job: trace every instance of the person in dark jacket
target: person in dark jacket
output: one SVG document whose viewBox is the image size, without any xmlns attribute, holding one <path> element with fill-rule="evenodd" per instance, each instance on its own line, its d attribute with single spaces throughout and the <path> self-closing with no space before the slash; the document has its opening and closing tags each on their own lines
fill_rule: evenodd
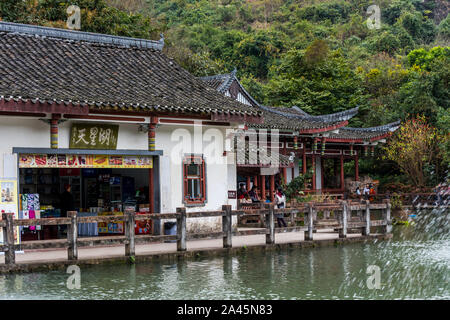
<svg viewBox="0 0 450 320">
<path fill-rule="evenodd" d="M 64 191 L 60 196 L 60 207 L 61 217 L 67 217 L 67 212 L 69 211 L 73 211 L 75 210 L 74 203 L 74 198 L 71 192 L 71 185 L 69 184 L 65 184 L 64 187 Z M 64 237 L 67 229 L 67 225 L 60 225 L 58 226 L 60 237 Z"/>
<path fill-rule="evenodd" d="M 60 195 L 60 203 L 61 217 L 67 217 L 67 212 L 69 211 L 73 211 L 75 210 L 74 203 L 74 198 L 71 192 L 71 185 L 67 183 L 64 187 L 65 191 Z"/>
</svg>

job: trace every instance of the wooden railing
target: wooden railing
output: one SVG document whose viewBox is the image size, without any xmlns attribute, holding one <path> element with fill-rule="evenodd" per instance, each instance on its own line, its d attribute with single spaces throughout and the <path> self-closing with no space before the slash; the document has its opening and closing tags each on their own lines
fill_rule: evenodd
<svg viewBox="0 0 450 320">
<path fill-rule="evenodd" d="M 305 232 L 305 240 L 313 240 L 313 233 L 320 228 L 332 228 L 339 233 L 339 238 L 346 238 L 348 229 L 359 229 L 363 235 L 370 235 L 370 227 L 383 226 L 384 233 L 390 233 L 392 226 L 390 215 L 391 206 L 388 200 L 376 205 L 368 201 L 362 202 L 341 201 L 340 203 L 329 204 L 323 203 L 305 203 L 294 208 L 274 209 L 274 204 L 267 204 L 263 207 L 243 210 L 232 210 L 230 205 L 223 205 L 221 211 L 197 212 L 186 212 L 186 208 L 177 208 L 176 213 L 146 214 L 136 215 L 134 211 L 125 211 L 124 216 L 99 216 L 77 217 L 77 212 L 68 212 L 68 218 L 18 219 L 14 221 L 12 213 L 3 213 L 0 225 L 3 230 L 3 245 L 0 245 L 0 252 L 5 252 L 5 265 L 15 264 L 15 250 L 20 249 L 57 248 L 67 247 L 68 255 L 68 260 L 78 260 L 78 246 L 94 246 L 100 244 L 125 244 L 125 256 L 130 257 L 135 256 L 135 243 L 148 243 L 169 240 L 177 240 L 177 251 L 186 251 L 186 240 L 207 236 L 218 238 L 223 238 L 223 248 L 232 248 L 232 236 L 266 234 L 266 244 L 271 245 L 275 243 L 275 234 L 289 232 Z M 14 229 L 18 226 L 35 226 L 37 225 L 67 225 L 67 239 L 44 240 L 14 244 Z M 112 221 L 123 221 L 125 225 L 125 236 L 86 238 L 78 238 L 78 223 L 109 222 Z M 135 235 L 135 220 L 147 220 L 150 219 L 177 219 L 177 235 Z M 202 217 L 222 217 L 222 231 L 208 234 L 187 234 L 186 225 L 187 218 L 200 218 Z M 232 216 L 245 216 L 256 215 L 265 217 L 265 228 L 254 230 L 232 230 Z M 291 215 L 291 221 L 298 221 L 297 216 L 300 212 L 305 216 L 301 219 L 305 225 L 280 228 L 275 228 L 274 214 Z M 319 220 L 317 213 L 329 210 L 335 214 L 335 219 L 328 219 Z M 382 220 L 371 220 L 370 210 L 382 210 Z M 351 218 L 353 210 L 357 212 L 356 220 Z"/>
</svg>

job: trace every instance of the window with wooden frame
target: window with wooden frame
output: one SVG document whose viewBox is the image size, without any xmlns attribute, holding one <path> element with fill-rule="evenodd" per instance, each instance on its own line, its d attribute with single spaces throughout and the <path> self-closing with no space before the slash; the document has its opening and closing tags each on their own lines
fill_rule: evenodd
<svg viewBox="0 0 450 320">
<path fill-rule="evenodd" d="M 206 174 L 205 162 L 202 155 L 186 155 L 183 160 L 183 195 L 184 203 L 193 205 L 198 204 L 202 204 L 206 203 Z"/>
</svg>

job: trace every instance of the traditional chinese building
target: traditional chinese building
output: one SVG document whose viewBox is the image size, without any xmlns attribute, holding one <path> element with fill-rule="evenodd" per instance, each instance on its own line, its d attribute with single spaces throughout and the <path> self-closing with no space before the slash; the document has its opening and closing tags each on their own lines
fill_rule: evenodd
<svg viewBox="0 0 450 320">
<path fill-rule="evenodd" d="M 264 119 L 264 123 L 249 123 L 246 127 L 247 131 L 255 130 L 246 135 L 257 135 L 262 131 L 268 131 L 270 136 L 277 134 L 278 151 L 280 160 L 277 167 L 273 171 L 264 170 L 265 165 L 257 160 L 251 161 L 252 155 L 255 159 L 259 150 L 251 152 L 248 147 L 242 160 L 237 162 L 238 183 L 244 182 L 248 188 L 253 185 L 259 186 L 263 198 L 270 197 L 273 201 L 273 191 L 276 184 L 283 181 L 287 183 L 300 174 L 305 174 L 309 171 L 312 177 L 307 184 L 307 192 L 322 193 L 343 193 L 345 189 L 344 162 L 352 161 L 354 165 L 354 180 L 359 181 L 359 172 L 358 165 L 360 157 L 373 155 L 375 146 L 381 143 L 385 143 L 388 136 L 399 127 L 399 122 L 371 128 L 355 128 L 347 127 L 349 120 L 358 113 L 357 108 L 333 114 L 314 116 L 307 113 L 295 106 L 290 108 L 265 106 L 257 102 L 245 89 L 239 81 L 235 69 L 232 73 L 205 77 L 201 79 L 223 94 L 247 105 L 260 109 Z M 272 137 L 268 137 L 268 146 Z M 274 134 L 273 129 L 278 130 Z"/>
<path fill-rule="evenodd" d="M 138 207 L 148 207 L 149 212 L 175 212 L 177 207 L 187 207 L 188 211 L 200 211 L 217 210 L 227 203 L 236 208 L 236 199 L 232 191 L 236 191 L 236 167 L 234 161 L 226 155 L 223 139 L 227 130 L 262 122 L 262 111 L 250 105 L 243 104 L 223 95 L 189 73 L 162 53 L 164 42 L 120 37 L 11 23 L 0 22 L 0 177 L 16 178 L 18 182 L 18 194 L 29 195 L 28 200 L 37 200 L 42 212 L 58 207 L 58 194 L 70 183 L 75 201 L 75 209 L 81 212 L 123 211 L 126 205 L 138 201 Z M 222 228 L 220 217 L 188 220 L 188 229 L 209 231 Z M 107 225 L 97 233 L 120 233 L 120 229 L 111 231 Z M 212 142 L 215 147 L 208 149 Z"/>
</svg>

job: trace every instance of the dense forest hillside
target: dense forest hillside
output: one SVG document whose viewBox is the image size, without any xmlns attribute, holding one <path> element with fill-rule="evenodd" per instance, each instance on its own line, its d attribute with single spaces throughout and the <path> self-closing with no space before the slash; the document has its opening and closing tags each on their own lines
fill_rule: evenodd
<svg viewBox="0 0 450 320">
<path fill-rule="evenodd" d="M 359 106 L 360 112 L 349 125 L 368 127 L 422 115 L 440 134 L 438 157 L 434 161 L 430 173 L 434 180 L 443 174 L 449 163 L 450 91 L 450 33 L 449 0 L 208 0 L 80 0 L 68 1 L 46 0 L 3 0 L 0 4 L 0 16 L 2 20 L 60 27 L 65 28 L 67 17 L 66 9 L 71 4 L 77 4 L 81 9 L 81 30 L 86 31 L 156 39 L 163 33 L 165 38 L 165 52 L 193 74 L 200 76 L 229 72 L 237 68 L 238 76 L 251 94 L 262 103 L 274 106 L 289 106 L 296 105 L 313 114 L 331 113 Z M 368 8 L 375 3 L 381 11 L 379 29 L 366 20 L 375 14 Z M 376 163 L 370 161 L 365 164 L 384 174 L 386 160 Z"/>
</svg>

